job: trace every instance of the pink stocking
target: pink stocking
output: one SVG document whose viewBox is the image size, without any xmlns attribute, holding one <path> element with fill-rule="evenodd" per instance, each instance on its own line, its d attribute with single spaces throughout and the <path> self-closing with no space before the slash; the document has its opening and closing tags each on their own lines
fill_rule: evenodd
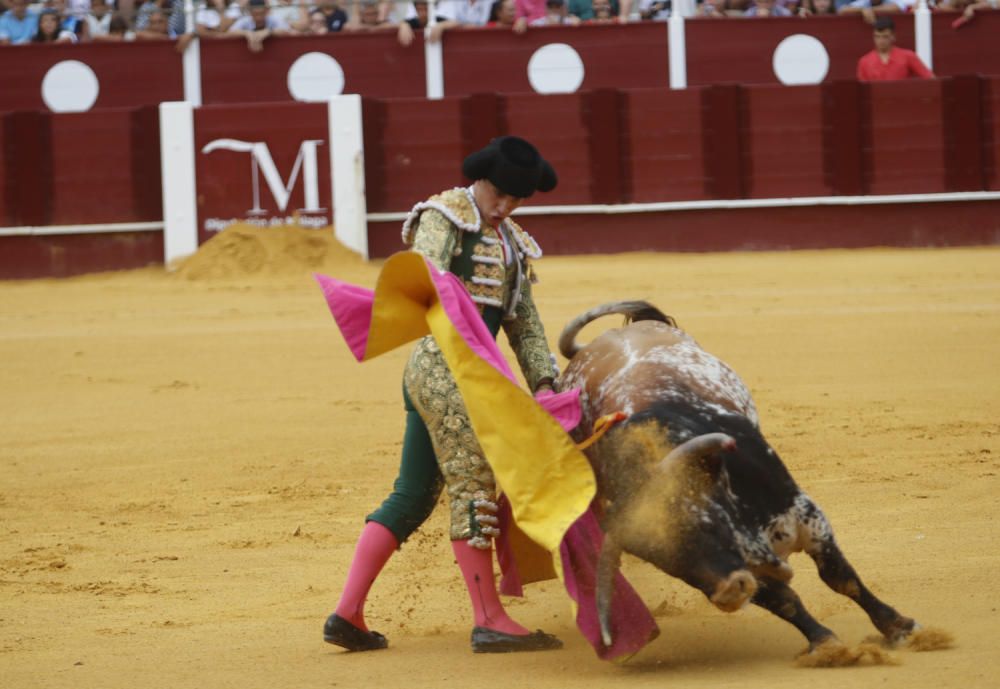
<svg viewBox="0 0 1000 689">
<path fill-rule="evenodd" d="M 492 550 L 483 550 L 470 546 L 466 540 L 452 540 L 453 551 L 466 583 L 474 612 L 475 625 L 509 634 L 526 635 L 531 632 L 509 617 L 503 607 L 496 589 L 493 571 Z"/>
<path fill-rule="evenodd" d="M 398 548 L 398 541 L 389 529 L 376 521 L 368 521 L 365 526 L 358 540 L 348 574 L 347 580 L 335 613 L 365 631 L 369 631 L 364 621 L 364 604 L 373 583 L 392 554 Z"/>
</svg>

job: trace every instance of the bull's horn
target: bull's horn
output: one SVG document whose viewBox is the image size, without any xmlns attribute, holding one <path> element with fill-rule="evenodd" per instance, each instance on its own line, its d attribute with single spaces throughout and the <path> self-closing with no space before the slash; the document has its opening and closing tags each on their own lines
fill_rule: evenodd
<svg viewBox="0 0 1000 689">
<path fill-rule="evenodd" d="M 665 469 L 676 462 L 681 462 L 708 457 L 722 451 L 730 451 L 736 449 L 736 441 L 729 435 L 722 433 L 709 433 L 691 439 L 674 448 L 660 463 L 660 468 Z"/>
<path fill-rule="evenodd" d="M 610 647 L 612 643 L 611 622 L 611 612 L 614 587 L 614 580 L 620 566 L 621 548 L 610 535 L 606 535 L 601 548 L 597 565 L 596 598 L 597 608 L 602 640 L 606 647 Z"/>
</svg>

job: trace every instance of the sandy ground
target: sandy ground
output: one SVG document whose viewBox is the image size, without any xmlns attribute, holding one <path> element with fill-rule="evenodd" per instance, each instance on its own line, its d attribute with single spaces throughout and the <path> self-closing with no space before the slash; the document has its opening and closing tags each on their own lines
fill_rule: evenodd
<svg viewBox="0 0 1000 689">
<path fill-rule="evenodd" d="M 824 507 L 848 556 L 874 591 L 921 623 L 954 633 L 955 648 L 931 653 L 894 652 L 899 664 L 822 670 L 795 666 L 805 642 L 792 627 L 755 608 L 724 615 L 687 587 L 634 560 L 625 569 L 660 621 L 663 636 L 623 666 L 600 662 L 575 631 L 567 598 L 553 581 L 535 585 L 510 608 L 523 623 L 560 634 L 567 642 L 564 651 L 513 656 L 475 656 L 468 649 L 469 607 L 446 541 L 444 508 L 391 561 L 368 602 L 369 622 L 392 640 L 387 652 L 348 655 L 321 642 L 321 624 L 336 601 L 362 517 L 383 498 L 396 472 L 402 425 L 400 378 L 405 351 L 360 366 L 349 357 L 306 266 L 371 286 L 379 269 L 316 245 L 299 266 L 225 278 L 206 270 L 178 277 L 155 269 L 66 280 L 0 284 L 0 687 L 310 688 L 315 687 L 741 687 L 997 687 L 1000 674 L 995 576 L 1000 510 L 1000 249 L 890 250 L 702 255 L 643 254 L 542 260 L 537 296 L 552 343 L 567 319 L 603 300 L 640 297 L 652 300 L 743 375 L 756 397 L 764 430 L 803 487 Z M 823 587 L 807 557 L 795 555 L 796 587 L 812 611 L 848 644 L 857 644 L 874 631 L 859 608 Z"/>
</svg>

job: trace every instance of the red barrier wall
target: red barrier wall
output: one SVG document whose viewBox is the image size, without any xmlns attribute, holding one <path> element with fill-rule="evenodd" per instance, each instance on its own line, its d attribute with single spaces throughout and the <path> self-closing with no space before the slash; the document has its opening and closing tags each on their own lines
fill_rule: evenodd
<svg viewBox="0 0 1000 689">
<path fill-rule="evenodd" d="M 837 81 L 810 87 L 718 85 L 684 90 L 602 90 L 556 96 L 483 94 L 465 98 L 363 100 L 368 212 L 404 212 L 430 193 L 466 183 L 460 174 L 462 158 L 497 134 L 514 133 L 534 140 L 561 175 L 557 191 L 531 200 L 530 204 L 561 205 L 872 194 L 907 194 L 1000 189 L 997 162 L 1000 151 L 1000 77 L 971 77 L 872 84 Z M 158 113 L 155 107 L 74 114 L 10 113 L 0 117 L 4 223 L 8 226 L 156 221 L 161 215 Z M 281 224 L 294 214 L 325 227 L 332 217 L 327 104 L 271 103 L 239 106 L 206 106 L 195 111 L 195 156 L 200 242 L 234 218 Z M 586 237 L 613 226 L 620 247 L 687 249 L 858 246 L 858 242 L 916 244 L 994 242 L 1000 216 L 993 202 L 948 203 L 799 209 L 744 209 L 676 213 L 582 214 L 531 218 L 531 224 L 555 230 L 571 223 Z M 93 237 L 126 265 L 110 264 L 77 240 L 57 237 L 0 237 L 0 277 L 24 276 L 46 264 L 59 274 L 129 266 L 149 260 L 158 232 L 113 241 L 106 235 Z M 373 256 L 397 246 L 398 221 L 390 231 L 374 223 L 371 234 Z M 315 210 L 307 212 L 306 158 L 314 163 Z M 673 223 L 689 217 L 690 228 L 660 237 L 657 223 Z M 795 238 L 797 221 L 825 232 Z M 557 233 L 549 251 L 571 251 Z M 772 233 L 765 219 L 773 215 L 786 223 Z M 871 217 L 902 225 L 880 230 Z"/>
<path fill-rule="evenodd" d="M 458 29 L 447 32 L 443 43 L 445 95 L 462 96 L 484 92 L 533 93 L 526 69 L 536 49 L 551 43 L 567 43 L 579 53 L 585 71 L 580 90 L 662 88 L 669 85 L 668 34 L 664 22 L 643 22 L 626 25 L 587 25 L 576 27 L 534 27 L 521 36 L 502 29 Z M 399 45 L 393 32 L 364 34 L 339 33 L 321 37 L 300 36 L 270 38 L 261 53 L 251 53 L 243 40 L 203 41 L 200 46 L 203 102 L 207 104 L 289 101 L 288 70 L 304 53 L 317 52 L 334 57 L 344 70 L 344 92 L 380 98 L 424 97 L 426 93 L 423 38 L 419 36 L 406 48 Z M 686 22 L 688 85 L 778 83 L 771 66 L 774 49 L 788 35 L 805 33 L 822 41 L 831 59 L 826 81 L 853 79 L 858 58 L 872 48 L 870 28 L 859 17 L 837 16 L 804 18 L 740 19 L 692 19 Z M 95 108 L 153 105 L 183 98 L 182 62 L 173 41 L 118 44 L 0 46 L 0 112 L 44 108 L 40 85 L 47 71 L 59 61 L 76 60 L 90 65 L 99 80 L 100 90 Z M 1000 74 L 1000 11 L 984 12 L 959 30 L 949 28 L 956 15 L 943 12 L 932 17 L 934 66 L 939 77 L 968 73 Z M 914 48 L 912 15 L 896 16 L 898 45 Z"/>
<path fill-rule="evenodd" d="M 41 84 L 47 72 L 56 64 L 68 60 L 82 61 L 92 69 L 99 82 L 99 92 L 93 109 L 153 105 L 163 101 L 184 100 L 181 57 L 172 41 L 148 41 L 123 44 L 103 43 L 0 46 L 0 112 L 20 110 L 48 110 L 42 98 Z"/>
<path fill-rule="evenodd" d="M 802 18 L 796 17 L 761 20 L 734 19 L 730 20 L 694 19 L 686 23 L 688 85 L 723 83 L 779 83 L 772 68 L 772 56 L 779 43 L 790 34 L 804 33 L 819 39 L 829 53 L 830 65 L 826 80 L 851 79 L 855 77 L 857 59 L 873 47 L 870 27 L 858 17 L 834 16 Z M 898 45 L 912 49 L 914 44 L 912 16 L 895 16 Z"/>
<path fill-rule="evenodd" d="M 939 76 L 951 76 L 961 74 L 1000 74 L 1000 11 L 978 11 L 971 22 L 957 30 L 951 28 L 951 24 L 959 15 L 955 13 L 935 13 L 932 17 L 932 32 L 934 72 Z"/>
<path fill-rule="evenodd" d="M 464 158 L 466 148 L 462 134 L 462 102 L 458 99 L 426 100 L 421 98 L 389 101 L 364 101 L 366 188 L 368 211 L 409 209 L 427 196 L 428 183 L 439 190 L 462 184 L 461 172 L 452 162 Z"/>
<path fill-rule="evenodd" d="M 4 194 L 0 223 L 5 226 L 38 225 L 70 225 L 154 221 L 162 217 L 158 113 L 155 107 L 132 109 L 109 109 L 85 113 L 49 114 L 38 112 L 11 113 L 0 117 L 4 134 L 2 141 Z"/>
<path fill-rule="evenodd" d="M 123 232 L 120 233 L 0 237 L 0 279 L 19 279 L 45 277 L 65 277 L 95 272 L 130 269 L 162 264 L 164 255 L 162 232 Z"/>
<path fill-rule="evenodd" d="M 703 90 L 693 88 L 683 91 L 672 91 L 657 89 L 631 91 L 624 94 L 623 133 L 624 171 L 631 192 L 625 196 L 625 201 L 636 202 L 695 200 L 707 198 L 703 134 Z"/>
<path fill-rule="evenodd" d="M 605 132 L 603 126 L 596 124 L 591 131 L 585 125 L 583 110 L 587 104 L 587 96 L 578 94 L 556 95 L 543 97 L 525 94 L 507 96 L 506 124 L 510 133 L 516 133 L 531 141 L 546 142 L 544 149 L 546 157 L 557 171 L 563 171 L 559 184 L 555 190 L 545 196 L 546 204 L 575 204 L 592 202 L 591 187 L 588 172 L 593 169 L 589 141 L 589 137 L 614 136 L 613 132 Z"/>
<path fill-rule="evenodd" d="M 380 98 L 425 96 L 424 47 L 420 38 L 404 49 L 398 42 L 395 33 L 352 34 L 342 32 L 323 36 L 290 37 L 266 40 L 263 51 L 256 53 L 249 52 L 243 40 L 201 41 L 202 68 L 202 101 L 206 104 L 289 101 L 293 100 L 287 85 L 288 71 L 299 57 L 312 51 L 332 56 L 341 66 L 344 73 L 344 93 L 357 93 Z"/>
<path fill-rule="evenodd" d="M 863 129 L 864 141 L 864 171 L 866 194 L 932 193 L 946 191 L 946 176 L 944 156 L 944 132 L 941 108 L 941 80 L 912 80 L 901 82 L 872 83 L 868 87 L 868 126 Z"/>
<path fill-rule="evenodd" d="M 14 180 L 8 180 L 8 176 L 7 171 L 8 167 L 13 167 L 13 160 L 9 163 L 6 159 L 9 154 L 9 144 L 7 140 L 9 127 L 8 122 L 8 118 L 0 115 L 0 190 L 4 190 L 0 195 L 0 225 L 13 224 L 8 216 L 8 203 L 7 198 L 11 192 L 10 188 Z"/>
<path fill-rule="evenodd" d="M 54 193 L 50 203 L 50 224 L 60 225 L 91 224 L 113 222 L 149 221 L 161 218 L 160 195 L 159 146 L 154 108 L 151 113 L 122 109 L 111 109 L 94 112 L 53 115 L 51 121 L 51 147 Z"/>
<path fill-rule="evenodd" d="M 604 215 L 600 214 L 536 215 L 519 217 L 518 221 L 535 237 L 547 255 L 657 251 L 701 252 L 707 251 L 857 248 L 880 246 L 951 246 L 1000 244 L 1000 214 L 995 213 L 996 201 L 976 201 L 960 203 L 930 203 L 847 206 L 822 206 L 695 210 Z M 385 257 L 402 249 L 398 222 L 369 224 L 369 252 L 374 257 Z"/>
<path fill-rule="evenodd" d="M 834 192 L 824 180 L 825 164 L 823 142 L 823 116 L 822 91 L 820 87 L 787 88 L 779 86 L 763 86 L 752 89 L 744 89 L 742 133 L 744 138 L 746 192 L 749 197 L 763 198 L 828 195 Z"/>
<path fill-rule="evenodd" d="M 982 131 L 984 188 L 991 190 L 1000 190 L 1000 79 L 994 78 L 981 80 L 982 108 Z"/>
<path fill-rule="evenodd" d="M 585 25 L 574 27 L 534 27 L 522 35 L 514 34 L 508 29 L 455 30 L 447 33 L 444 42 L 444 79 L 446 96 L 456 96 L 488 91 L 503 93 L 535 93 L 528 79 L 528 65 L 533 53 L 545 44 L 560 43 L 571 45 L 580 55 L 585 70 L 581 90 L 604 88 L 664 87 L 669 86 L 666 25 L 660 21 L 625 25 Z"/>
</svg>

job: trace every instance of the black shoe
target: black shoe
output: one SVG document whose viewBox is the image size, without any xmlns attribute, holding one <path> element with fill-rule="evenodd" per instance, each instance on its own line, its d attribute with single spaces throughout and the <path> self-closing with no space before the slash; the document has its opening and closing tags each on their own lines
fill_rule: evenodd
<svg viewBox="0 0 1000 689">
<path fill-rule="evenodd" d="M 365 632 L 345 619 L 334 613 L 328 617 L 324 626 L 323 637 L 325 642 L 336 645 L 351 651 L 367 651 L 385 649 L 388 645 L 386 637 L 379 633 L 374 631 Z"/>
<path fill-rule="evenodd" d="M 527 635 L 513 635 L 478 626 L 473 628 L 471 638 L 471 645 L 474 653 L 502 653 L 532 651 L 552 650 L 562 648 L 563 644 L 557 637 L 539 630 Z"/>
</svg>

